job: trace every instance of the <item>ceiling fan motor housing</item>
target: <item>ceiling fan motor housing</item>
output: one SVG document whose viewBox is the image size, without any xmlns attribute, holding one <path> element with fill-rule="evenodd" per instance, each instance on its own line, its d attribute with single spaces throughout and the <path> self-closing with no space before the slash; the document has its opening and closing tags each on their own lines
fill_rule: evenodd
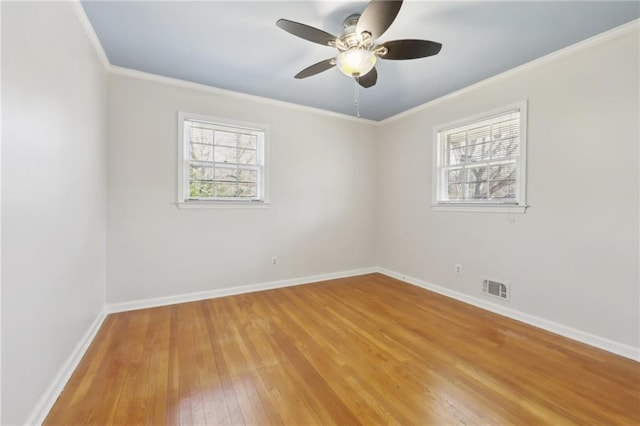
<svg viewBox="0 0 640 426">
<path fill-rule="evenodd" d="M 344 50 L 361 47 L 365 47 L 365 43 L 366 41 L 364 37 L 356 32 L 356 26 L 360 17 L 360 14 L 353 14 L 346 18 L 343 25 L 343 29 L 339 36 L 339 40 L 343 46 L 337 46 L 340 50 Z M 369 34 L 368 41 L 371 46 L 371 39 Z"/>
</svg>

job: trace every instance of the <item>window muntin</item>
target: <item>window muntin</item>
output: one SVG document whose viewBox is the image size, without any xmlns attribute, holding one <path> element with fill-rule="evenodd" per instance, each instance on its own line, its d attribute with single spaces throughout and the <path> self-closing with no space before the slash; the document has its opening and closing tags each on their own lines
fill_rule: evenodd
<svg viewBox="0 0 640 426">
<path fill-rule="evenodd" d="M 248 123 L 238 123 L 211 117 L 207 117 L 181 113 L 179 119 L 182 127 L 181 138 L 181 181 L 179 191 L 179 202 L 199 201 L 210 202 L 265 202 L 265 167 L 266 127 Z"/>
<path fill-rule="evenodd" d="M 482 205 L 501 206 L 523 206 L 525 185 L 526 103 L 524 102 L 449 125 L 438 126 L 435 130 L 436 150 L 434 206 L 477 206 Z"/>
</svg>

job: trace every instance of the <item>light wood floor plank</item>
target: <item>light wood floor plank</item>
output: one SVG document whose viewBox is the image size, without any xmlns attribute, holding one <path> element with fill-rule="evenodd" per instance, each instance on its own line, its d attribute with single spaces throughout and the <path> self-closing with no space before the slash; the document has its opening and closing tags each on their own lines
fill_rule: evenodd
<svg viewBox="0 0 640 426">
<path fill-rule="evenodd" d="M 640 364 L 378 274 L 357 277 L 144 310 L 109 315 L 45 422 L 49 425 L 164 425 L 330 425 L 414 424 L 427 425 L 543 424 L 558 425 L 582 424 L 640 425 Z"/>
</svg>

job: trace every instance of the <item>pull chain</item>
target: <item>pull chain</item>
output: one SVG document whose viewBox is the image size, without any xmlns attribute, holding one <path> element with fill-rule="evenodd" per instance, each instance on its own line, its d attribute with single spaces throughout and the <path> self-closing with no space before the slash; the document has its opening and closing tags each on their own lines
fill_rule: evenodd
<svg viewBox="0 0 640 426">
<path fill-rule="evenodd" d="M 354 97 L 354 106 L 357 119 L 358 118 L 360 118 L 360 114 L 359 95 L 359 77 L 355 76 L 357 77 L 354 77 L 355 90 Z"/>
</svg>

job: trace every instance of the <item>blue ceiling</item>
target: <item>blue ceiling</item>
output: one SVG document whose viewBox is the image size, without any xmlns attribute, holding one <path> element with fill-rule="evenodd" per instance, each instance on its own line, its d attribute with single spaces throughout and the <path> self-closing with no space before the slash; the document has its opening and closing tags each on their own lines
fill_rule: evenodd
<svg viewBox="0 0 640 426">
<path fill-rule="evenodd" d="M 300 39 L 276 27 L 275 22 L 280 18 L 301 22 L 337 35 L 341 30 L 343 21 L 349 14 L 361 12 L 369 2 L 357 1 L 328 2 L 308 1 L 198 1 L 85 1 L 81 2 L 103 46 L 111 64 L 136 70 L 351 115 L 354 114 L 354 82 L 335 68 L 307 79 L 297 80 L 292 76 L 312 64 L 335 56 L 335 50 Z M 360 90 L 360 110 L 364 119 L 381 120 L 638 18 L 640 14 L 640 3 L 619 1 L 462 2 L 405 1 L 396 20 L 380 41 L 410 38 L 438 41 L 444 45 L 438 56 L 406 61 L 378 61 L 378 83 L 374 87 Z"/>
</svg>

